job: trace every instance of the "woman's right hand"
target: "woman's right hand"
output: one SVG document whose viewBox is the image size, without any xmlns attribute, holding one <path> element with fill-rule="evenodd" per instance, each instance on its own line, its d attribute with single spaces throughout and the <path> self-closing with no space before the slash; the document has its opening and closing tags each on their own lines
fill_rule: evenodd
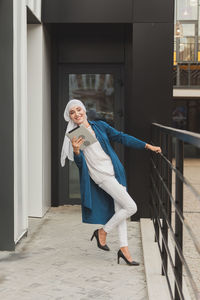
<svg viewBox="0 0 200 300">
<path fill-rule="evenodd" d="M 72 142 L 73 150 L 76 155 L 79 155 L 80 153 L 80 147 L 84 141 L 84 139 L 80 137 L 80 138 L 73 137 Z"/>
</svg>

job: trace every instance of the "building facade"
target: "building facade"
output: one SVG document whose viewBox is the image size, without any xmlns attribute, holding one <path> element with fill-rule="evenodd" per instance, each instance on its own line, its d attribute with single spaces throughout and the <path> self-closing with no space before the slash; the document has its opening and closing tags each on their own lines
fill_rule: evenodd
<svg viewBox="0 0 200 300">
<path fill-rule="evenodd" d="M 200 37 L 200 2 L 197 0 L 175 0 L 175 12 L 174 17 L 175 21 L 174 42 L 174 54 L 173 77 L 173 84 L 174 88 L 173 95 L 173 107 L 172 118 L 173 122 L 172 125 L 177 128 L 189 130 L 189 131 L 200 132 Z M 198 155 L 198 150 L 193 149 L 190 155 Z"/>
<path fill-rule="evenodd" d="M 42 217 L 50 207 L 67 204 L 80 204 L 79 182 L 77 169 L 73 163 L 66 163 L 65 168 L 61 168 L 60 161 L 61 148 L 66 126 L 63 116 L 65 106 L 71 97 L 80 99 L 86 104 L 89 119 L 102 119 L 118 129 L 150 143 L 151 139 L 151 122 L 159 122 L 165 125 L 171 125 L 171 113 L 173 57 L 174 9 L 174 1 L 154 0 L 112 0 L 108 1 L 90 0 L 59 0 L 28 1 L 2 0 L 0 10 L 0 45 L 1 43 L 0 61 L 3 71 L 0 76 L 1 92 L 0 126 L 1 130 L 1 155 L 0 224 L 0 250 L 14 250 L 16 244 L 28 230 L 28 216 Z M 129 192 L 139 206 L 135 219 L 149 216 L 149 162 L 150 154 L 146 151 L 140 151 L 113 145 L 126 169 Z"/>
</svg>

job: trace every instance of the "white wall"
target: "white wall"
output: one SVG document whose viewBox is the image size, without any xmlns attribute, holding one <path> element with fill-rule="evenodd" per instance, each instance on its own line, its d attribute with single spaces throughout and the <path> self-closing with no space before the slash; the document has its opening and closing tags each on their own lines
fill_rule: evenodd
<svg viewBox="0 0 200 300">
<path fill-rule="evenodd" d="M 41 216 L 42 198 L 42 157 L 41 153 L 42 149 L 42 40 L 41 29 L 42 25 L 27 25 L 27 64 L 28 95 L 28 149 L 29 171 L 28 175 L 29 179 L 28 206 L 28 215 L 35 216 Z"/>
<path fill-rule="evenodd" d="M 14 135 L 14 239 L 16 243 L 27 230 L 28 224 L 27 206 L 28 192 L 28 149 L 27 126 L 27 49 L 26 45 L 27 43 L 26 39 L 27 35 L 26 30 L 27 27 L 26 22 L 26 4 L 25 0 L 17 1 L 19 0 L 13 0 L 13 13 L 14 25 L 13 29 L 14 31 L 13 35 L 14 43 L 13 67 L 14 85 Z"/>
<path fill-rule="evenodd" d="M 24 234 L 28 229 L 28 215 L 42 217 L 51 204 L 50 194 L 51 195 L 51 133 L 50 78 L 50 44 L 48 35 L 41 24 L 35 25 L 28 25 L 28 40 L 27 37 L 27 4 L 39 21 L 41 18 L 41 0 L 13 0 L 13 16 L 14 24 L 13 28 L 14 50 L 13 58 L 14 96 L 14 185 L 14 239 L 16 243 Z M 28 57 L 28 73 L 27 70 L 27 41 L 29 54 Z M 27 77 L 28 79 L 28 92 L 27 89 Z"/>
<path fill-rule="evenodd" d="M 28 214 L 29 216 L 42 217 L 51 205 L 51 111 L 50 78 L 50 44 L 47 31 L 39 24 L 28 25 L 28 38 L 27 42 L 28 58 L 28 133 L 28 137 L 29 179 Z"/>
<path fill-rule="evenodd" d="M 26 0 L 26 4 L 29 8 L 39 21 L 41 21 L 41 0 Z"/>
<path fill-rule="evenodd" d="M 42 74 L 42 83 L 43 87 L 42 94 L 43 102 L 42 100 L 43 108 L 43 122 L 42 131 L 43 135 L 42 140 L 43 144 L 42 145 L 42 149 L 43 183 L 43 198 L 42 215 L 44 215 L 51 205 L 51 65 L 50 50 L 51 52 L 50 45 L 50 38 L 47 30 L 43 26 L 42 37 L 43 35 L 42 42 L 42 47 L 43 45 L 42 54 L 43 67 Z"/>
</svg>

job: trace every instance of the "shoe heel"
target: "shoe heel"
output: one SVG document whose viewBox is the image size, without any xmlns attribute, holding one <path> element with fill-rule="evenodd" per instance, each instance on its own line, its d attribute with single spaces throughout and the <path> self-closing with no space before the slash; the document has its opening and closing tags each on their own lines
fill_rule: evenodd
<svg viewBox="0 0 200 300">
<path fill-rule="evenodd" d="M 117 255 L 117 261 L 119 265 L 120 256 L 119 252 Z"/>
<path fill-rule="evenodd" d="M 132 261 L 131 262 L 126 258 L 121 250 L 119 250 L 118 253 L 118 265 L 119 263 L 119 259 L 120 257 L 123 258 L 124 261 L 129 265 L 133 266 L 137 266 L 140 264 L 138 262 Z"/>
<path fill-rule="evenodd" d="M 97 246 L 101 249 L 108 251 L 110 250 L 108 246 L 106 244 L 102 246 L 99 241 L 98 233 L 98 229 L 94 231 L 92 237 L 91 238 L 91 242 L 95 236 L 96 240 L 97 240 Z"/>
<path fill-rule="evenodd" d="M 95 235 L 94 232 L 91 238 L 91 242 L 92 241 Z"/>
</svg>

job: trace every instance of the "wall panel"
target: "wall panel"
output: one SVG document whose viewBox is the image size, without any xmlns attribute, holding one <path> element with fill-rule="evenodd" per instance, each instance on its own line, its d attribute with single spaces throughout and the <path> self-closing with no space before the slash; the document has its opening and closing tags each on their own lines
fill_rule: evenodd
<svg viewBox="0 0 200 300">
<path fill-rule="evenodd" d="M 133 0 L 133 22 L 145 23 L 150 22 L 157 22 L 161 23 L 162 22 L 166 22 L 173 23 L 174 19 L 173 15 L 174 5 L 174 0 L 147 0 L 149 1 L 143 0 Z"/>
<path fill-rule="evenodd" d="M 166 125 L 171 125 L 172 86 L 173 42 L 173 24 L 163 23 L 137 23 L 133 25 L 133 45 L 132 80 L 133 96 L 131 100 L 127 102 L 127 116 L 130 132 L 137 137 L 142 139 L 148 143 L 151 143 L 150 137 L 151 137 L 150 127 L 152 122 L 157 122 Z M 148 205 L 149 199 L 149 194 L 150 154 L 146 151 L 143 152 L 129 149 L 128 166 L 127 164 L 130 193 L 136 198 L 139 209 L 139 214 L 143 217 L 149 216 L 149 209 Z"/>
<path fill-rule="evenodd" d="M 48 23 L 128 23 L 132 21 L 132 0 L 70 0 L 43 0 L 42 14 L 42 18 L 43 22 Z"/>
</svg>

